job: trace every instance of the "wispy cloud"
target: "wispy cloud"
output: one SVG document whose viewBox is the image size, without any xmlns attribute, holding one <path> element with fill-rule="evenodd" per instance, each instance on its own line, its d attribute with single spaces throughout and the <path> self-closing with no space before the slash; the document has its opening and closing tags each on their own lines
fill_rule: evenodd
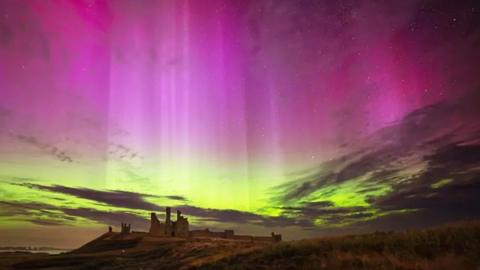
<svg viewBox="0 0 480 270">
<path fill-rule="evenodd" d="M 131 224 L 136 230 L 141 229 L 147 229 L 149 224 L 147 219 L 134 214 L 128 213 L 121 211 L 102 211 L 93 209 L 85 208 L 80 208 L 78 209 L 61 209 L 67 215 L 75 216 L 84 218 L 96 221 L 99 223 L 111 225 L 117 225 L 123 222 Z"/>
<path fill-rule="evenodd" d="M 378 223 L 393 225 L 394 219 L 406 226 L 475 217 L 480 217 L 480 130 L 480 108 L 477 103 L 480 97 L 478 93 L 473 92 L 468 96 L 454 100 L 440 102 L 413 112 L 395 124 L 379 131 L 363 141 L 349 153 L 327 162 L 309 173 L 304 173 L 297 179 L 276 188 L 277 196 L 273 198 L 272 204 L 279 206 L 282 211 L 281 215 L 315 220 L 323 227 L 339 225 L 368 225 L 372 228 Z M 442 186 L 434 185 L 444 179 Z M 415 216 L 414 220 L 403 216 Z"/>
<path fill-rule="evenodd" d="M 78 217 L 87 219 L 95 222 L 112 225 L 122 222 L 128 222 L 135 225 L 138 228 L 145 228 L 146 220 L 149 217 L 147 211 L 159 212 L 162 213 L 166 206 L 162 206 L 152 203 L 146 201 L 145 198 L 152 197 L 166 198 L 172 200 L 180 202 L 187 202 L 185 197 L 173 195 L 161 196 L 130 192 L 120 191 L 104 191 L 82 188 L 75 188 L 63 186 L 49 186 L 30 183 L 25 183 L 21 184 L 13 184 L 36 190 L 46 191 L 55 194 L 62 194 L 84 199 L 90 200 L 96 203 L 102 203 L 107 207 L 111 207 L 111 210 L 101 210 L 93 208 L 81 207 L 68 207 L 63 202 L 61 207 L 42 203 L 22 202 L 17 201 L 13 202 L 1 202 L 8 207 L 9 211 L 0 212 L 0 216 L 22 216 L 22 220 L 27 220 L 35 224 L 48 225 L 55 225 L 62 224 L 61 219 L 63 218 L 57 213 L 61 213 L 66 221 L 71 221 L 70 217 Z M 312 227 L 313 223 L 307 219 L 299 220 L 293 218 L 284 216 L 280 217 L 273 217 L 242 211 L 226 209 L 214 209 L 197 207 L 183 204 L 174 204 L 173 207 L 180 210 L 187 215 L 203 222 L 216 223 L 222 223 L 253 224 L 263 226 L 293 226 Z M 132 212 L 124 211 L 125 208 L 137 211 L 144 211 L 144 217 L 138 214 L 142 212 Z"/>
<path fill-rule="evenodd" d="M 53 145 L 43 142 L 42 142 L 38 139 L 32 136 L 28 136 L 19 134 L 12 134 L 11 136 L 18 140 L 19 141 L 35 147 L 54 157 L 58 160 L 64 162 L 70 163 L 74 162 L 72 156 L 68 154 L 65 150 L 60 149 L 57 147 Z"/>
<path fill-rule="evenodd" d="M 76 188 L 57 185 L 51 186 L 28 183 L 24 183 L 20 185 L 34 189 L 44 190 L 56 193 L 59 193 L 74 196 L 78 198 L 86 199 L 103 203 L 112 206 L 117 207 L 155 211 L 159 211 L 163 209 L 155 204 L 147 201 L 144 199 L 149 197 L 164 198 L 179 201 L 186 201 L 185 197 L 173 195 L 162 196 L 122 191 L 104 191 L 85 188 Z"/>
<path fill-rule="evenodd" d="M 290 218 L 285 216 L 279 217 L 274 217 L 256 214 L 254 213 L 228 209 L 217 209 L 203 208 L 185 205 L 181 205 L 174 208 L 178 209 L 188 215 L 196 217 L 204 221 L 223 223 L 254 224 L 262 226 L 298 226 L 311 227 L 313 223 L 306 221 L 300 221 L 295 218 Z"/>
<path fill-rule="evenodd" d="M 75 225 L 78 217 L 79 218 L 90 220 L 101 224 L 116 225 L 125 222 L 132 224 L 137 229 L 146 229 L 148 222 L 146 218 L 130 213 L 123 211 L 105 211 L 87 208 L 68 208 L 60 206 L 55 206 L 47 204 L 15 201 L 16 202 L 10 202 L 0 201 L 1 208 L 0 213 L 0 217 L 7 217 L 19 221 L 25 221 L 33 224 L 45 226 L 71 225 Z"/>
<path fill-rule="evenodd" d="M 0 216 L 17 216 L 36 224 L 53 225 L 81 218 L 104 224 L 127 222 L 143 227 L 150 211 L 163 213 L 165 205 L 153 203 L 155 198 L 171 200 L 169 204 L 193 218 L 193 222 L 250 224 L 264 226 L 297 226 L 306 229 L 321 229 L 341 226 L 379 228 L 407 227 L 416 224 L 429 225 L 464 218 L 480 217 L 480 120 L 474 116 L 480 115 L 480 107 L 475 105 L 477 99 L 470 97 L 453 101 L 439 103 L 413 112 L 397 123 L 381 130 L 366 139 L 349 153 L 320 165 L 319 170 L 305 171 L 297 175 L 297 179 L 276 188 L 270 209 L 276 212 L 275 216 L 236 210 L 204 208 L 190 205 L 187 198 L 173 194 L 162 196 L 115 190 L 99 190 L 55 185 L 51 186 L 27 182 L 16 184 L 34 190 L 39 190 L 93 201 L 92 207 L 78 206 L 70 207 L 64 203 L 59 206 L 28 202 L 12 202 L 4 201 Z M 95 208 L 95 202 L 108 208 Z"/>
</svg>

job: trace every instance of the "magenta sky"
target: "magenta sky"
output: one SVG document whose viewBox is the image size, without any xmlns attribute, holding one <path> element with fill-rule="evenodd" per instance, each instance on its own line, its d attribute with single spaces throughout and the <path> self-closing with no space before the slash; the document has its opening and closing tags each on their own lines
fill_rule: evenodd
<svg viewBox="0 0 480 270">
<path fill-rule="evenodd" d="M 277 210 L 267 209 L 272 188 L 292 180 L 295 173 L 311 169 L 352 149 L 357 141 L 400 121 L 406 114 L 429 105 L 458 98 L 478 85 L 478 10 L 471 3 L 450 4 L 446 1 L 388 1 L 381 4 L 364 1 L 144 1 L 125 0 L 109 1 L 92 0 L 64 1 L 37 0 L 25 1 L 5 0 L 0 2 L 0 175 L 9 182 L 34 182 L 103 190 L 123 190 L 148 194 L 177 195 L 186 197 L 191 205 L 208 208 L 231 209 L 257 213 L 279 215 Z M 12 197 L 19 192 L 4 185 L 5 194 Z"/>
</svg>

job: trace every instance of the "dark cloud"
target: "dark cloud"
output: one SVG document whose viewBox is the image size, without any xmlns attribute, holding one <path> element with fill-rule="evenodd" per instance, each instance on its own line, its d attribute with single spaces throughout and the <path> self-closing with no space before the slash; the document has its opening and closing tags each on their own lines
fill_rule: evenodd
<svg viewBox="0 0 480 270">
<path fill-rule="evenodd" d="M 383 209 L 392 209 L 396 210 L 405 209 L 419 209 L 423 212 L 427 211 L 448 214 L 463 218 L 474 217 L 480 217 L 480 173 L 476 168 L 480 167 L 480 145 L 466 145 L 448 144 L 438 149 L 431 154 L 424 157 L 428 165 L 427 169 L 417 177 L 411 180 L 416 184 L 398 186 L 389 196 L 374 200 L 375 205 Z M 445 179 L 448 180 L 446 184 L 435 188 L 433 185 Z"/>
<path fill-rule="evenodd" d="M 304 182 L 299 184 L 298 186 L 293 188 L 293 189 L 288 191 L 288 193 L 284 196 L 284 200 L 287 201 L 294 199 L 297 199 L 308 195 L 313 191 L 318 189 L 317 185 L 315 185 L 310 181 L 306 182 Z"/>
<path fill-rule="evenodd" d="M 30 219 L 26 221 L 33 223 L 32 224 L 44 226 L 57 226 L 64 225 L 65 223 L 58 221 L 49 220 L 41 219 Z"/>
<path fill-rule="evenodd" d="M 283 211 L 282 215 L 298 221 L 303 221 L 301 225 L 303 227 L 313 227 L 314 221 L 320 219 L 324 225 L 336 225 L 339 223 L 345 223 L 347 220 L 362 219 L 372 216 L 374 214 L 367 212 L 369 208 L 363 207 L 336 207 L 333 202 L 327 201 L 323 201 L 319 202 L 307 202 L 295 207 L 286 206 L 279 208 Z"/>
<path fill-rule="evenodd" d="M 163 209 L 155 204 L 145 201 L 143 197 L 156 197 L 158 196 L 137 193 L 124 191 L 102 191 L 84 188 L 75 188 L 57 185 L 53 186 L 49 186 L 27 183 L 22 185 L 32 188 L 70 195 L 76 197 L 95 201 L 107 204 L 116 207 L 120 207 L 134 209 L 139 209 L 153 211 L 159 211 Z M 184 200 L 184 198 L 180 196 L 172 196 L 175 198 Z M 171 195 L 167 197 L 171 199 Z"/>
<path fill-rule="evenodd" d="M 468 168 L 472 165 L 478 164 L 480 161 L 480 145 L 467 145 L 449 144 L 439 149 L 432 155 L 427 157 L 427 158 L 431 167 L 440 167 L 448 164 L 450 169 L 455 169 L 456 172 L 462 171 Z"/>
<path fill-rule="evenodd" d="M 181 196 L 174 195 L 160 196 L 145 194 L 122 191 L 104 191 L 82 188 L 75 188 L 57 185 L 51 186 L 29 183 L 17 184 L 29 188 L 43 190 L 55 193 L 65 194 L 106 204 L 113 207 L 117 207 L 142 210 L 163 213 L 165 206 L 161 206 L 145 201 L 144 198 L 153 197 L 165 198 L 185 203 L 187 199 Z M 250 224 L 255 224 L 263 226 L 298 226 L 313 227 L 312 221 L 307 220 L 299 220 L 287 217 L 270 217 L 242 211 L 225 209 L 215 209 L 203 208 L 187 205 L 173 206 L 188 216 L 192 216 L 207 222 Z M 70 216 L 86 218 L 98 222 L 106 224 L 116 224 L 122 222 L 128 222 L 138 228 L 145 228 L 145 219 L 134 214 L 118 211 L 106 212 L 93 209 L 83 208 L 65 208 L 42 204 L 30 203 L 20 203 L 4 202 L 5 205 L 11 205 L 16 209 L 24 214 L 30 213 L 30 210 L 38 210 L 43 211 L 45 216 L 53 217 L 53 214 L 47 211 L 60 211 L 65 214 L 62 218 L 66 219 Z M 47 224 L 49 221 L 43 218 L 32 218 L 31 222 Z M 328 205 L 328 202 L 311 203 L 311 205 Z M 56 215 L 54 220 L 50 221 L 53 225 L 60 218 Z"/>
<path fill-rule="evenodd" d="M 31 210 L 48 210 L 56 208 L 54 207 L 46 204 L 34 202 L 20 202 L 12 201 L 14 202 L 8 201 L 0 201 L 0 205 L 1 203 L 3 205 L 2 210 L 6 207 L 10 207 L 20 209 L 22 209 L 26 211 Z"/>
<path fill-rule="evenodd" d="M 176 195 L 165 195 L 167 196 L 162 196 L 164 197 L 172 200 L 183 201 L 187 201 L 187 199 L 185 197 Z"/>
<path fill-rule="evenodd" d="M 126 160 L 143 159 L 144 157 L 139 153 L 133 149 L 124 145 L 120 144 L 110 143 L 112 144 L 109 144 L 108 156 L 109 160 L 110 158 L 114 158 L 120 160 Z"/>
<path fill-rule="evenodd" d="M 75 219 L 71 217 L 66 216 L 56 207 L 49 205 L 40 203 L 28 202 L 22 202 L 16 201 L 10 202 L 4 201 L 0 201 L 0 216 L 14 220 L 21 221 L 26 221 L 38 225 L 43 225 L 47 226 L 60 225 L 67 224 L 68 221 L 74 221 Z"/>
<path fill-rule="evenodd" d="M 80 208 L 76 209 L 63 209 L 62 211 L 67 215 L 75 216 L 84 218 L 96 221 L 103 224 L 112 225 L 117 225 L 121 223 L 127 223 L 132 224 L 132 228 L 145 230 L 144 229 L 148 228 L 149 221 L 146 219 L 134 214 L 123 212 L 116 211 L 110 212 L 86 208 Z"/>
<path fill-rule="evenodd" d="M 264 226 L 300 226 L 307 229 L 319 228 L 315 224 L 319 220 L 326 226 L 345 224 L 355 227 L 383 228 L 410 227 L 412 223 L 433 225 L 437 222 L 443 222 L 472 217 L 480 217 L 480 177 L 478 168 L 480 167 L 480 121 L 473 116 L 480 114 L 480 107 L 471 105 L 478 101 L 471 97 L 448 102 L 441 102 L 413 112 L 394 125 L 383 129 L 372 135 L 350 153 L 332 160 L 322 165 L 318 171 L 302 172 L 297 180 L 283 185 L 276 190 L 278 195 L 273 203 L 282 211 L 280 216 L 271 217 L 243 211 L 223 209 L 209 209 L 186 205 L 186 198 L 177 195 L 159 196 L 122 191 L 103 191 L 84 188 L 75 188 L 56 185 L 48 186 L 28 183 L 23 185 L 31 188 L 69 195 L 106 204 L 110 206 L 158 212 L 163 212 L 164 207 L 145 201 L 146 197 L 162 197 L 184 203 L 175 207 L 186 214 L 205 222 L 252 224 Z M 121 222 L 129 222 L 140 228 L 145 225 L 145 219 L 134 214 L 121 212 L 107 212 L 84 208 L 76 209 L 56 209 L 49 206 L 28 203 L 19 208 L 10 206 L 3 213 L 29 212 L 33 209 L 42 210 L 42 217 L 32 217 L 32 223 L 55 224 L 59 221 L 58 210 L 66 217 L 80 217 L 106 224 L 115 224 Z M 325 200 L 314 202 L 307 200 L 308 196 L 324 187 L 334 187 L 329 191 L 321 193 L 327 198 L 335 190 L 335 186 L 360 177 L 364 178 L 360 189 L 355 190 L 360 194 L 379 194 L 367 198 L 368 206 L 339 207 L 332 201 Z M 407 172 L 414 165 L 421 165 L 422 169 L 412 173 Z M 392 189 L 386 193 L 379 192 L 383 186 L 379 184 L 387 185 Z M 435 185 L 446 178 L 445 184 Z M 51 217 L 51 221 L 44 217 Z"/>
<path fill-rule="evenodd" d="M 65 150 L 62 150 L 55 146 L 50 144 L 39 141 L 38 139 L 32 136 L 18 135 L 19 134 L 15 135 L 11 135 L 19 141 L 33 146 L 51 155 L 57 159 L 63 162 L 71 163 L 73 162 L 73 158 L 69 155 L 67 154 Z"/>
<path fill-rule="evenodd" d="M 0 201 L 0 206 L 1 204 L 0 211 L 0 216 L 7 217 L 14 217 L 20 215 L 28 215 L 30 212 L 28 207 L 20 207 L 13 203 Z"/>
<path fill-rule="evenodd" d="M 321 207 L 323 208 L 328 207 L 332 207 L 335 205 L 332 202 L 328 201 L 317 201 L 315 202 L 307 202 L 305 205 L 308 207 Z"/>
<path fill-rule="evenodd" d="M 298 220 L 294 218 L 282 217 L 272 217 L 260 215 L 253 213 L 235 210 L 223 209 L 214 209 L 194 207 L 194 206 L 183 205 L 175 207 L 187 215 L 194 216 L 199 218 L 204 221 L 209 221 L 213 222 L 226 223 L 255 224 L 263 226 L 300 226 L 311 227 L 312 223 L 310 222 Z"/>
<path fill-rule="evenodd" d="M 468 97 L 450 101 L 444 101 L 411 113 L 400 121 L 373 134 L 355 146 L 351 152 L 325 163 L 316 171 L 305 171 L 297 175 L 299 179 L 283 185 L 274 190 L 278 194 L 271 203 L 281 210 L 280 216 L 271 217 L 243 211 L 223 209 L 209 209 L 186 205 L 186 198 L 177 195 L 159 196 L 180 202 L 175 208 L 201 221 L 208 222 L 247 224 L 266 226 L 298 226 L 308 229 L 318 229 L 317 221 L 323 223 L 322 229 L 329 226 L 342 224 L 354 228 L 389 229 L 426 225 L 430 225 L 467 218 L 480 217 L 480 120 L 476 116 L 480 115 L 478 94 L 473 94 Z M 144 199 L 152 195 L 121 191 L 102 191 L 84 188 L 76 188 L 61 186 L 48 186 L 28 183 L 23 185 L 31 188 L 69 195 L 106 204 L 110 206 L 158 212 L 163 212 L 164 207 L 149 202 Z M 85 208 L 75 209 L 56 209 L 49 206 L 26 204 L 19 208 L 9 206 L 5 213 L 19 211 L 31 212 L 31 209 L 42 209 L 42 216 L 32 217 L 32 222 L 47 224 L 50 216 L 53 224 L 59 220 L 58 212 L 63 213 L 65 217 L 80 217 L 106 224 L 115 224 L 121 222 L 128 222 L 139 228 L 144 228 L 145 219 L 134 214 L 122 212 L 108 212 Z M 327 187 L 322 193 L 326 199 L 336 191 L 334 187 L 353 180 L 361 186 L 354 191 L 365 197 L 368 205 L 340 207 L 332 200 L 313 201 L 308 197 L 320 189 Z M 389 191 L 381 191 L 385 184 L 389 187 Z M 418 170 L 410 171 L 417 166 Z"/>
<path fill-rule="evenodd" d="M 312 218 L 318 218 L 325 217 L 329 215 L 345 215 L 351 213 L 355 213 L 366 210 L 368 210 L 363 207 L 337 207 L 321 208 L 307 207 L 303 207 L 305 208 L 301 208 L 300 213 L 304 216 Z"/>
<path fill-rule="evenodd" d="M 57 207 L 49 205 L 37 203 L 21 202 L 0 202 L 4 206 L 0 212 L 0 216 L 21 216 L 21 220 L 30 222 L 39 225 L 57 225 L 68 224 L 69 221 L 74 221 L 78 217 L 87 219 L 108 225 L 115 225 L 124 222 L 130 223 L 136 229 L 145 230 L 148 226 L 147 216 L 141 217 L 135 214 L 122 211 L 103 211 L 87 208 L 73 208 Z M 255 224 L 262 226 L 275 226 L 279 227 L 288 226 L 292 226 L 313 227 L 313 223 L 305 219 L 297 219 L 285 217 L 271 217 L 259 215 L 252 213 L 234 210 L 225 210 L 201 208 L 187 205 L 173 207 L 180 210 L 188 216 L 194 216 L 202 221 L 222 223 Z M 149 208 L 141 210 L 146 210 L 163 212 L 164 208 L 158 206 L 153 210 Z"/>
<path fill-rule="evenodd" d="M 143 229 L 147 228 L 148 222 L 146 219 L 131 213 L 120 211 L 103 211 L 86 208 L 72 208 L 58 207 L 46 204 L 26 202 L 18 202 L 20 201 L 10 202 L 0 201 L 0 216 L 9 218 L 20 221 L 26 221 L 38 225 L 49 226 L 68 225 L 74 223 L 79 218 L 83 218 L 107 225 L 117 225 L 123 222 L 130 223 L 136 229 Z"/>
<path fill-rule="evenodd" d="M 393 227 L 410 227 L 413 223 L 433 225 L 454 220 L 480 217 L 480 131 L 480 91 L 471 91 L 467 96 L 442 102 L 414 111 L 393 125 L 382 129 L 364 140 L 352 152 L 322 164 L 318 172 L 311 172 L 290 183 L 282 185 L 276 190 L 280 195 L 274 198 L 274 204 L 282 205 L 283 215 L 319 219 L 328 224 L 352 223 L 356 226 L 368 226 L 372 228 L 385 228 L 398 221 Z M 331 187 L 362 177 L 362 189 L 356 190 L 360 194 L 373 194 L 380 190 L 380 184 L 391 186 L 391 190 L 385 194 L 378 192 L 376 196 L 367 197 L 368 207 L 349 207 L 345 208 L 333 207 L 333 202 L 322 202 L 317 205 L 306 202 L 309 195 L 325 187 Z M 416 166 L 422 168 L 412 173 L 409 170 Z"/>
</svg>

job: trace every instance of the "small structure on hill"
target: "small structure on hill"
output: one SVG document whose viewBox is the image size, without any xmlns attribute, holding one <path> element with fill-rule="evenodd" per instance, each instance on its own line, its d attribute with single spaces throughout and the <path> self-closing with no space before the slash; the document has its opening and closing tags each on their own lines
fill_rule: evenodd
<svg viewBox="0 0 480 270">
<path fill-rule="evenodd" d="M 121 223 L 121 234 L 130 234 L 131 230 L 131 224 Z M 109 227 L 109 231 L 111 232 L 111 230 Z"/>
</svg>

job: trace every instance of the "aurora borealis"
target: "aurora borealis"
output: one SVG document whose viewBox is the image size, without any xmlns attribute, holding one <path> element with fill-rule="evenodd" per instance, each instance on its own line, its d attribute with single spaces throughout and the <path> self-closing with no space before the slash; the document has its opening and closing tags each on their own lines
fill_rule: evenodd
<svg viewBox="0 0 480 270">
<path fill-rule="evenodd" d="M 40 245 L 75 246 L 105 230 L 106 226 L 129 222 L 136 228 L 143 229 L 150 211 L 161 212 L 166 205 L 182 209 L 195 227 L 232 228 L 239 232 L 268 233 L 273 230 L 291 239 L 335 233 L 428 226 L 469 218 L 478 218 L 480 201 L 480 73 L 480 5 L 474 1 L 275 1 L 185 0 L 171 1 L 31 0 L 27 1 L 3 0 L 0 4 L 0 223 L 1 245 Z"/>
</svg>

